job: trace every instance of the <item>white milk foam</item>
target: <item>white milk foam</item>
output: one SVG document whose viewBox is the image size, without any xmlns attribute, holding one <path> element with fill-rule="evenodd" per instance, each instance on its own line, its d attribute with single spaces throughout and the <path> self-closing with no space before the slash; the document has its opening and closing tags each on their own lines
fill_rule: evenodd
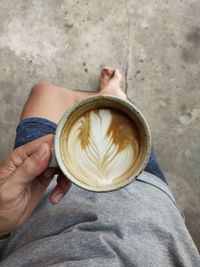
<svg viewBox="0 0 200 267">
<path fill-rule="evenodd" d="M 134 151 L 133 145 L 129 144 L 121 151 L 119 149 L 119 145 L 113 142 L 112 130 L 108 135 L 108 131 L 112 121 L 112 112 L 108 109 L 99 109 L 98 113 L 93 111 L 89 111 L 89 121 L 90 125 L 89 130 L 89 137 L 87 145 L 83 148 L 80 137 L 81 135 L 81 131 L 84 131 L 86 117 L 84 116 L 80 117 L 72 126 L 69 132 L 68 139 L 66 143 L 70 162 L 70 169 L 72 173 L 79 173 L 79 179 L 89 184 L 94 184 L 100 186 L 106 186 L 112 184 L 114 180 L 126 174 L 127 170 L 129 170 L 136 158 L 138 150 Z"/>
</svg>

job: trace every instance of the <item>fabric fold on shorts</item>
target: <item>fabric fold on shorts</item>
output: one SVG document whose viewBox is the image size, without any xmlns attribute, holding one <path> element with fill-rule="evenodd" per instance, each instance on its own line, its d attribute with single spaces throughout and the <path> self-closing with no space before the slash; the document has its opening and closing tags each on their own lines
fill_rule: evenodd
<svg viewBox="0 0 200 267">
<path fill-rule="evenodd" d="M 16 136 L 14 146 L 14 148 L 17 148 L 40 137 L 44 136 L 48 134 L 55 134 L 56 128 L 57 128 L 57 124 L 47 119 L 35 117 L 31 117 L 33 118 L 27 118 L 21 121 L 20 122 L 16 130 Z"/>
</svg>

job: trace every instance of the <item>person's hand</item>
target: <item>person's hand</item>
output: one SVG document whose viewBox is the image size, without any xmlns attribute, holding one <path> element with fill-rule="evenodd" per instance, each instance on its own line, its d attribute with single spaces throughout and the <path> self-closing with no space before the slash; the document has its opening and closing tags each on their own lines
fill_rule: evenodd
<svg viewBox="0 0 200 267">
<path fill-rule="evenodd" d="M 57 168 L 47 168 L 51 157 L 51 148 L 53 141 L 53 135 L 47 135 L 20 147 L 14 150 L 5 162 L 0 167 L 0 237 L 6 235 L 6 234 L 19 228 L 30 216 L 43 196 L 50 182 L 55 174 L 58 174 L 57 185 L 51 194 L 50 199 L 51 203 L 55 204 L 59 202 L 70 187 L 70 183 Z"/>
</svg>

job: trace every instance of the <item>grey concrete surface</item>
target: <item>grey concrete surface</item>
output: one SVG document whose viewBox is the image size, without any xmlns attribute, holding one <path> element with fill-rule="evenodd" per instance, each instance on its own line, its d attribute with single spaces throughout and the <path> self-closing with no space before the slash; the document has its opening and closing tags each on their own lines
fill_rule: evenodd
<svg viewBox="0 0 200 267">
<path fill-rule="evenodd" d="M 12 149 L 16 126 L 19 119 L 20 113 L 32 86 L 40 80 L 46 80 L 53 83 L 71 88 L 94 90 L 98 88 L 97 80 L 101 66 L 108 65 L 120 68 L 125 77 L 123 87 L 131 99 L 137 102 L 147 118 L 151 128 L 155 146 L 159 158 L 173 192 L 186 217 L 186 223 L 196 244 L 200 248 L 200 148 L 199 134 L 200 124 L 200 18 L 200 2 L 196 0 L 187 1 L 177 0 L 158 1 L 154 0 L 94 1 L 51 0 L 43 1 L 15 0 L 1 0 L 0 19 L 0 103 L 1 107 L 0 120 L 0 161 L 2 162 Z"/>
</svg>

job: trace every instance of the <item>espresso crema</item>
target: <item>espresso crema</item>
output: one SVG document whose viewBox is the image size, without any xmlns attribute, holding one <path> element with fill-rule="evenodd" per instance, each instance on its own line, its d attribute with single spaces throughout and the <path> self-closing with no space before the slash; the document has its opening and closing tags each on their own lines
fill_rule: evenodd
<svg viewBox="0 0 200 267">
<path fill-rule="evenodd" d="M 63 160 L 71 174 L 84 184 L 95 186 L 107 186 L 112 184 L 116 184 L 126 179 L 133 172 L 134 166 L 138 158 L 140 147 L 140 136 L 137 128 L 134 122 L 124 113 L 115 109 L 109 108 L 97 108 L 84 113 L 74 120 L 69 127 L 64 128 L 61 138 L 61 151 Z"/>
</svg>

